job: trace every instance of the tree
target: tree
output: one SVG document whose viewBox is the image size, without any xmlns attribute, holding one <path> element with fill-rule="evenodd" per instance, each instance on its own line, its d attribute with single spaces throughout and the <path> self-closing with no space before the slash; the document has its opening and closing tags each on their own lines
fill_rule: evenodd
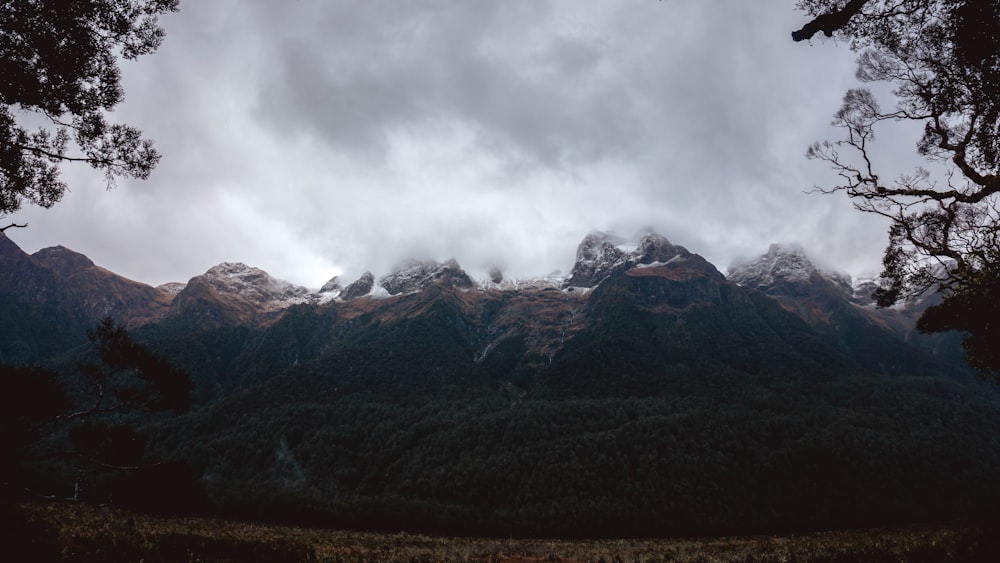
<svg viewBox="0 0 1000 563">
<path fill-rule="evenodd" d="M 158 14 L 177 10 L 178 0 L 76 0 L 69 2 L 14 0 L 0 3 L 0 219 L 20 209 L 25 202 L 48 208 L 59 201 L 68 187 L 60 180 L 59 167 L 63 162 L 84 162 L 104 172 L 110 189 L 118 177 L 147 178 L 161 157 L 139 130 L 129 125 L 109 123 L 104 116 L 123 100 L 118 58 L 133 59 L 156 50 L 165 34 L 158 24 Z M 19 118 L 48 123 L 31 132 L 19 123 Z M 71 133 L 80 151 L 67 153 Z M 0 230 L 23 225 L 8 224 Z"/>
<path fill-rule="evenodd" d="M 70 409 L 71 404 L 62 385 L 54 372 L 37 367 L 0 365 L 0 380 L 5 391 L 0 396 L 0 438 L 0 451 L 4 452 L 0 468 L 0 500 L 16 494 L 15 485 L 24 481 L 21 462 L 27 455 L 29 447 L 41 436 L 41 428 Z"/>
<path fill-rule="evenodd" d="M 183 412 L 189 408 L 192 385 L 186 373 L 170 364 L 166 359 L 133 340 L 124 328 L 106 317 L 88 334 L 101 363 L 80 363 L 79 368 L 90 389 L 91 397 L 77 400 L 76 406 L 69 400 L 67 391 L 54 372 L 34 367 L 14 367 L 0 365 L 0 376 L 10 393 L 5 394 L 10 404 L 1 409 L 6 428 L 13 430 L 6 440 L 5 452 L 12 454 L 3 465 L 4 489 L 11 495 L 11 486 L 21 480 L 20 463 L 26 459 L 63 459 L 77 467 L 78 475 L 74 496 L 81 499 L 81 485 L 86 477 L 98 470 L 127 471 L 146 470 L 161 464 L 145 461 L 146 438 L 133 429 L 129 415 L 161 411 Z M 27 455 L 30 444 L 44 434 L 40 429 L 63 424 L 70 442 L 53 452 L 38 452 L 33 456 Z M 86 395 L 85 390 L 74 395 Z"/>
<path fill-rule="evenodd" d="M 190 403 L 191 383 L 186 373 L 170 364 L 166 359 L 133 340 L 123 326 L 116 324 L 112 318 L 106 316 L 93 331 L 88 331 L 88 337 L 98 353 L 103 365 L 85 363 L 80 365 L 80 370 L 92 385 L 96 395 L 93 403 L 79 411 L 67 414 L 62 418 L 69 420 L 118 411 L 144 409 L 159 411 L 171 410 L 179 413 L 187 410 Z"/>
<path fill-rule="evenodd" d="M 797 5 L 814 18 L 791 36 L 797 41 L 809 39 L 817 33 L 844 38 L 860 53 L 857 76 L 864 83 L 885 82 L 894 86 L 895 109 L 883 110 L 875 95 L 867 88 L 850 89 L 832 123 L 845 131 L 845 139 L 812 144 L 806 156 L 828 162 L 841 178 L 835 186 L 818 188 L 823 193 L 845 192 L 858 210 L 890 218 L 889 240 L 883 259 L 883 282 L 875 297 L 882 307 L 936 290 L 944 299 L 921 317 L 918 327 L 927 333 L 955 329 L 967 332 L 964 344 L 971 363 L 984 373 L 1000 370 L 1000 359 L 982 343 L 995 342 L 1000 334 L 995 296 L 1000 292 L 1000 63 L 1000 3 L 981 0 L 809 0 L 800 0 Z M 929 164 L 889 181 L 877 168 L 873 151 L 876 130 L 888 122 L 920 122 L 924 127 L 915 149 Z"/>
</svg>

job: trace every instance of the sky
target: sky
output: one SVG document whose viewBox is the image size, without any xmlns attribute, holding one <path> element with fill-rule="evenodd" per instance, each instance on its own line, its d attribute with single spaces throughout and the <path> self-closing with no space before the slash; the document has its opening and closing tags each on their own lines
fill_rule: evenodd
<svg viewBox="0 0 1000 563">
<path fill-rule="evenodd" d="M 627 238 L 650 229 L 706 258 L 724 272 L 733 262 L 763 254 L 771 243 L 801 244 L 818 263 L 855 275 L 878 272 L 888 224 L 878 218 L 855 211 L 847 197 L 806 193 L 837 180 L 827 165 L 804 158 L 810 142 L 841 137 L 829 123 L 847 89 L 856 87 L 855 54 L 843 43 L 822 39 L 795 44 L 789 34 L 809 20 L 790 0 L 411 0 L 221 0 L 185 1 L 178 12 L 160 18 L 167 37 L 157 53 L 121 63 L 125 101 L 108 117 L 141 128 L 163 156 L 149 180 L 122 180 L 109 192 L 102 175 L 78 164 L 61 169 L 71 191 L 53 209 L 27 208 L 9 218 L 30 227 L 6 231 L 26 252 L 63 244 L 122 276 L 153 285 L 190 279 L 221 262 L 242 262 L 294 283 L 315 288 L 337 274 L 346 284 L 367 270 L 382 276 L 405 259 L 456 260 L 476 278 L 497 265 L 508 278 L 539 276 L 572 267 L 576 247 L 589 231 L 610 231 Z M 887 170 L 907 171 L 917 135 L 891 131 L 879 138 L 876 153 Z"/>
</svg>

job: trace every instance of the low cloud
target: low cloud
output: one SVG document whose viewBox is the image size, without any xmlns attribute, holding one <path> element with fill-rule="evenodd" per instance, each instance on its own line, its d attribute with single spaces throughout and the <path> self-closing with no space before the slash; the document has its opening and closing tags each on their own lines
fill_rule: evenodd
<svg viewBox="0 0 1000 563">
<path fill-rule="evenodd" d="M 9 235 L 28 250 L 61 243 L 84 253 L 106 267 L 147 283 L 182 281 L 221 261 L 244 261 L 293 282 L 317 287 L 337 272 L 350 279 L 369 269 L 381 275 L 406 257 L 456 258 L 469 269 L 483 272 L 497 264 L 512 276 L 540 275 L 571 267 L 576 244 L 593 228 L 629 234 L 646 225 L 714 262 L 723 271 L 734 258 L 764 252 L 771 242 L 796 242 L 851 271 L 876 269 L 886 226 L 853 210 L 846 199 L 803 194 L 813 185 L 830 183 L 833 174 L 802 156 L 809 142 L 838 135 L 828 124 L 853 76 L 853 53 L 835 43 L 794 44 L 787 35 L 804 21 L 790 0 L 693 2 L 510 1 L 504 2 L 302 0 L 292 3 L 257 1 L 185 3 L 181 13 L 162 19 L 168 36 L 159 52 L 124 65 L 126 100 L 114 117 L 141 127 L 165 156 L 147 182 L 127 182 L 105 194 L 100 178 L 73 166 L 65 170 L 73 192 L 52 210 L 27 210 L 18 216 L 32 227 Z"/>
</svg>

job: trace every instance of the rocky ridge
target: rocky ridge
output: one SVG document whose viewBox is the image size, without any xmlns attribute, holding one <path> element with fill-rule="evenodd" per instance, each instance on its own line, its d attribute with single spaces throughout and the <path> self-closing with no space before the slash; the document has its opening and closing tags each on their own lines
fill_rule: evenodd
<svg viewBox="0 0 1000 563">
<path fill-rule="evenodd" d="M 273 320 L 293 305 L 351 301 L 365 296 L 387 298 L 419 292 L 434 285 L 467 290 L 510 292 L 555 290 L 566 292 L 587 293 L 614 274 L 627 273 L 633 278 L 678 277 L 679 264 L 694 257 L 704 264 L 693 270 L 718 272 L 699 256 L 655 233 L 646 233 L 632 249 L 623 239 L 608 233 L 595 231 L 587 235 L 578 246 L 573 266 L 569 274 L 554 273 L 544 277 L 529 279 L 507 279 L 499 269 L 493 267 L 485 280 L 473 280 L 453 258 L 440 263 L 433 260 L 409 260 L 379 279 L 369 272 L 345 286 L 339 277 L 332 278 L 317 291 L 272 277 L 264 270 L 236 262 L 224 262 L 185 283 L 172 283 L 153 288 L 132 282 L 137 287 L 142 286 L 157 305 L 156 312 L 138 315 L 129 313 L 140 325 L 166 317 L 195 313 L 212 325 Z M 859 305 L 869 305 L 874 280 L 861 280 L 853 288 L 850 276 L 816 268 L 800 247 L 772 245 L 764 255 L 731 268 L 728 281 L 777 297 L 812 295 L 818 292 L 842 296 Z M 41 250 L 30 258 L 34 263 L 62 278 L 82 278 L 99 272 L 112 276 L 83 255 L 61 247 Z M 120 315 L 125 306 L 112 303 L 106 298 L 92 294 L 84 299 L 94 315 L 107 314 Z"/>
<path fill-rule="evenodd" d="M 563 288 L 573 287 L 592 288 L 617 271 L 625 271 L 637 266 L 647 266 L 658 263 L 667 263 L 671 260 L 692 255 L 685 247 L 673 245 L 663 236 L 653 233 L 648 233 L 642 237 L 635 249 L 629 249 L 623 245 L 623 240 L 615 235 L 603 232 L 592 232 L 585 237 L 578 247 L 574 265 L 570 274 L 563 283 Z"/>
<path fill-rule="evenodd" d="M 410 260 L 405 262 L 391 273 L 378 279 L 378 285 L 390 295 L 397 295 L 416 292 L 424 289 L 434 283 L 444 283 L 450 286 L 468 288 L 474 285 L 472 280 L 453 258 L 442 263 L 431 261 Z"/>
<path fill-rule="evenodd" d="M 11 290 L 19 285 L 22 296 L 40 303 L 58 304 L 67 313 L 79 318 L 96 320 L 110 315 L 131 328 L 162 319 L 167 313 L 172 297 L 169 293 L 118 275 L 95 264 L 86 256 L 62 246 L 48 247 L 28 255 L 5 236 L 0 243 L 7 249 L 0 252 L 0 267 L 7 272 L 9 279 L 0 280 L 0 286 L 8 285 Z"/>
</svg>

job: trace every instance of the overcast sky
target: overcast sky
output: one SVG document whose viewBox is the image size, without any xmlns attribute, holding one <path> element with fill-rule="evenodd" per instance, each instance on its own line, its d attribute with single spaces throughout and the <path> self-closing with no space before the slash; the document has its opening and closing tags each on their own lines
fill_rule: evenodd
<svg viewBox="0 0 1000 563">
<path fill-rule="evenodd" d="M 875 217 L 855 212 L 847 198 L 804 194 L 811 186 L 836 180 L 826 165 L 803 158 L 810 142 L 839 136 L 829 123 L 845 91 L 854 85 L 854 52 L 832 41 L 792 42 L 789 34 L 808 20 L 789 0 L 412 0 L 218 0 L 184 1 L 179 12 L 161 18 L 167 39 L 155 54 L 122 64 L 125 101 L 111 117 L 142 128 L 164 157 L 148 181 L 120 181 L 117 190 L 105 191 L 103 177 L 77 165 L 63 168 L 71 192 L 51 210 L 27 209 L 12 218 L 31 226 L 6 233 L 28 252 L 59 244 L 83 253 L 110 270 L 148 284 L 184 281 L 223 261 L 241 261 L 298 284 L 316 288 L 336 273 L 351 281 L 367 269 L 381 276 L 404 258 L 457 259 L 472 275 L 498 264 L 508 277 L 528 277 L 571 268 L 577 243 L 591 230 L 613 231 L 626 237 L 649 227 L 725 270 L 734 260 L 764 253 L 771 242 L 800 243 L 816 258 L 853 274 L 878 271 L 887 225 Z M 881 155 L 890 166 L 909 158 L 916 136 L 897 142 L 880 137 Z"/>
</svg>

